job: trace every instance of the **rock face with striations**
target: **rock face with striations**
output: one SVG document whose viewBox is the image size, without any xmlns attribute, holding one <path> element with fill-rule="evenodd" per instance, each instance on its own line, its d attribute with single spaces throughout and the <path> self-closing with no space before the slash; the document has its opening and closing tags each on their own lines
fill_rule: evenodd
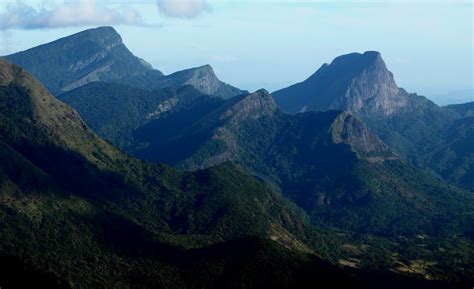
<svg viewBox="0 0 474 289">
<path fill-rule="evenodd" d="M 325 64 L 305 81 L 273 93 L 277 104 L 283 109 L 292 113 L 300 112 L 309 110 L 320 111 L 331 109 L 345 110 L 364 115 L 388 116 L 396 113 L 407 105 L 408 94 L 396 85 L 392 73 L 388 71 L 379 52 L 370 51 L 362 54 L 353 53 L 335 58 L 331 64 Z"/>
<path fill-rule="evenodd" d="M 123 43 L 120 35 L 111 27 L 100 27 L 94 29 L 90 29 L 49 43 L 7 56 L 5 58 L 27 70 L 40 80 L 53 94 L 57 95 L 95 81 L 113 81 L 128 77 L 134 77 L 152 74 L 159 76 L 163 75 L 158 70 L 154 70 L 150 64 L 132 54 Z"/>
<path fill-rule="evenodd" d="M 269 93 L 266 90 L 262 89 L 246 96 L 234 105 L 227 109 L 222 115 L 221 119 L 230 119 L 235 122 L 242 121 L 249 118 L 257 119 L 263 116 L 271 116 L 275 112 L 277 108 L 275 103 L 273 99 Z"/>
<path fill-rule="evenodd" d="M 166 76 L 149 85 L 156 89 L 179 86 L 190 85 L 203 94 L 215 96 L 225 99 L 248 93 L 223 82 L 218 79 L 210 65 L 204 65 L 204 66 L 182 70 Z"/>
</svg>

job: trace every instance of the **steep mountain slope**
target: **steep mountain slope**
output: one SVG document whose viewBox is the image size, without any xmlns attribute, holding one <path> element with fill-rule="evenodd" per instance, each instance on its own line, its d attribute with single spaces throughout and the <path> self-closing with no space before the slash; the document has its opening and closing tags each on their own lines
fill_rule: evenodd
<svg viewBox="0 0 474 289">
<path fill-rule="evenodd" d="M 189 85 L 176 88 L 168 88 L 156 90 L 144 90 L 127 85 L 112 83 L 95 82 L 59 96 L 61 100 L 75 108 L 87 122 L 88 126 L 104 138 L 128 153 L 133 155 L 135 151 L 146 148 L 153 144 L 142 135 L 147 135 L 147 127 L 153 127 L 153 138 L 160 139 L 165 138 L 184 127 L 189 126 L 202 115 L 216 108 L 224 101 L 220 98 L 203 94 Z"/>
<path fill-rule="evenodd" d="M 100 27 L 95 29 L 91 29 L 21 52 L 4 57 L 9 61 L 23 67 L 35 76 L 55 95 L 68 91 L 94 81 L 118 81 L 125 77 L 142 77 L 146 75 L 154 75 L 158 77 L 162 75 L 159 71 L 153 69 L 151 65 L 133 55 L 124 45 L 120 36 L 112 27 Z"/>
<path fill-rule="evenodd" d="M 34 266 L 65 277 L 72 287 L 124 287 L 128 286 L 180 288 L 196 284 L 203 288 L 216 288 L 216 282 L 227 282 L 224 277 L 228 266 L 243 266 L 253 256 L 268 266 L 268 254 L 281 255 L 283 264 L 295 264 L 295 270 L 306 264 L 311 268 L 324 267 L 340 276 L 345 275 L 337 269 L 319 260 L 308 260 L 302 252 L 324 242 L 286 201 L 233 165 L 224 165 L 213 169 L 191 173 L 181 173 L 165 166 L 146 164 L 127 157 L 99 138 L 87 128 L 75 111 L 53 97 L 35 80 L 21 69 L 0 60 L 0 216 L 2 225 L 0 229 L 0 255 L 17 256 Z M 265 241 L 245 240 L 207 249 L 188 251 L 181 247 L 197 247 L 233 239 L 240 236 L 253 236 L 273 239 L 283 245 L 267 245 Z M 248 272 L 241 272 L 234 276 L 237 287 L 257 285 Z M 285 272 L 277 268 L 268 267 L 263 276 L 268 272 L 268 281 Z M 236 253 L 249 257 L 232 265 Z M 266 251 L 261 257 L 249 248 Z"/>
<path fill-rule="evenodd" d="M 349 111 L 362 118 L 376 134 L 396 152 L 416 166 L 430 170 L 456 185 L 460 185 L 472 190 L 472 185 L 462 181 L 470 176 L 468 172 L 473 170 L 470 160 L 471 154 L 459 154 L 453 155 L 448 149 L 450 140 L 445 137 L 452 129 L 457 130 L 459 114 L 452 108 L 441 108 L 422 96 L 408 93 L 396 85 L 392 74 L 387 69 L 383 60 L 378 52 L 366 52 L 362 54 L 354 53 L 338 57 L 330 64 L 325 64 L 314 74 L 305 81 L 275 92 L 274 96 L 279 107 L 286 111 L 293 113 L 309 110 L 320 111 L 335 109 Z M 452 168 L 444 167 L 439 160 L 439 154 L 448 154 L 452 156 L 451 161 L 457 164 L 462 163 L 466 166 L 463 170 L 466 174 L 460 171 L 458 177 L 451 177 Z M 465 143 L 469 145 L 474 146 L 474 143 Z M 443 147 L 446 151 L 440 152 Z"/>
<path fill-rule="evenodd" d="M 305 81 L 275 92 L 273 94 L 278 105 L 286 111 L 293 113 L 310 110 L 315 111 L 322 111 L 330 109 L 345 110 L 355 113 L 388 116 L 409 105 L 408 94 L 397 87 L 392 75 L 386 68 L 379 52 L 370 51 L 363 54 L 353 53 L 335 58 L 330 65 L 325 64 Z"/>
</svg>

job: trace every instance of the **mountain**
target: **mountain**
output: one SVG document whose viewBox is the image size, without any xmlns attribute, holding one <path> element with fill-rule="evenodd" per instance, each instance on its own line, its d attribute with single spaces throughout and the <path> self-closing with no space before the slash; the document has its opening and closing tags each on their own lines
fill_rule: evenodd
<svg viewBox="0 0 474 289">
<path fill-rule="evenodd" d="M 73 35 L 11 55 L 5 56 L 7 60 L 24 68 L 36 77 L 56 96 L 94 82 L 110 82 L 132 86 L 146 90 L 152 90 L 189 85 L 202 93 L 223 98 L 228 98 L 242 94 L 247 92 L 220 81 L 215 74 L 211 66 L 207 65 L 181 71 L 165 76 L 158 70 L 152 68 L 150 64 L 132 54 L 124 44 L 120 35 L 111 27 L 101 27 L 83 31 Z"/>
<path fill-rule="evenodd" d="M 76 112 L 49 94 L 46 89 L 22 69 L 0 60 L 0 240 L 0 267 L 5 274 L 0 275 L 0 283 L 7 288 L 38 285 L 54 288 L 260 288 L 313 288 L 315 284 L 324 288 L 335 286 L 359 288 L 378 288 L 389 280 L 388 288 L 443 288 L 457 284 L 425 281 L 385 271 L 375 270 L 342 268 L 316 257 L 312 252 L 328 257 L 339 252 L 340 241 L 331 234 L 318 232 L 308 226 L 302 214 L 280 196 L 251 177 L 240 168 L 230 164 L 191 173 L 184 173 L 163 165 L 155 165 L 138 161 L 123 154 L 89 130 Z"/>
<path fill-rule="evenodd" d="M 190 170 L 202 169 L 231 161 L 237 163 L 282 191 L 284 195 L 306 211 L 312 219 L 314 224 L 325 224 L 345 229 L 382 234 L 413 234 L 418 231 L 434 233 L 440 229 L 433 222 L 432 218 L 452 205 L 456 207 L 458 197 L 465 194 L 426 175 L 400 160 L 361 120 L 348 112 L 334 111 L 289 115 L 278 110 L 272 96 L 263 90 L 226 100 L 195 94 L 195 98 L 188 98 L 191 93 L 162 98 L 144 95 L 127 93 L 125 89 L 117 89 L 109 84 L 103 84 L 101 89 L 92 88 L 91 93 L 82 93 L 87 87 L 69 93 L 62 98 L 80 111 L 87 122 L 105 136 L 106 129 L 121 123 L 135 123 L 120 113 L 125 110 L 130 118 L 139 107 L 149 108 L 136 115 L 148 116 L 149 120 L 133 127 L 133 131 L 127 136 L 133 136 L 134 141 L 127 151 L 137 157 L 151 162 L 163 162 Z M 118 144 L 122 138 L 117 134 L 111 141 Z M 114 110 L 106 103 L 113 103 L 122 103 Z M 405 211 L 405 217 L 401 218 L 398 211 L 403 207 Z M 399 197 L 407 194 L 414 196 L 407 199 Z M 430 196 L 422 186 L 430 187 Z M 419 207 L 419 201 L 426 204 L 424 208 Z M 97 95 L 93 91 L 103 91 Z M 152 105 L 149 99 L 155 100 Z M 421 213 L 426 219 L 419 217 Z"/>
<path fill-rule="evenodd" d="M 55 95 L 68 91 L 94 81 L 116 81 L 128 77 L 138 77 L 152 74 L 158 77 L 162 75 L 159 71 L 153 69 L 150 64 L 132 54 L 123 43 L 122 38 L 112 27 L 100 27 L 94 29 L 90 29 L 28 50 L 5 56 L 7 60 L 26 69 L 36 77 Z"/>
<path fill-rule="evenodd" d="M 17 256 L 33 267 L 50 272 L 57 276 L 64 276 L 73 287 L 123 287 L 132 284 L 141 287 L 163 287 L 170 282 L 179 288 L 194 283 L 211 289 L 229 263 L 227 256 L 234 256 L 234 250 L 222 248 L 187 251 L 183 249 L 201 247 L 248 236 L 271 238 L 284 245 L 276 245 L 276 250 L 282 254 L 294 255 L 287 248 L 293 248 L 295 257 L 313 249 L 295 235 L 308 233 L 307 238 L 317 240 L 316 234 L 287 202 L 251 177 L 241 169 L 229 164 L 212 169 L 190 173 L 182 173 L 163 165 L 146 164 L 126 156 L 91 132 L 75 111 L 49 94 L 36 80 L 19 68 L 0 59 L 0 216 L 2 225 L 0 229 L 0 256 Z M 244 256 L 252 246 L 261 247 L 258 242 L 250 240 L 241 251 Z M 209 267 L 198 269 L 199 264 L 193 261 L 196 255 Z M 240 247 L 241 241 L 235 241 L 232 246 Z M 294 234 L 287 230 L 287 226 L 293 226 Z M 216 268 L 209 272 L 204 268 Z"/>
<path fill-rule="evenodd" d="M 289 115 L 279 110 L 268 91 L 260 91 L 226 100 L 202 96 L 178 106 L 179 101 L 162 101 L 153 120 L 135 130 L 133 134 L 135 140 L 147 146 L 135 147 L 132 154 L 142 159 L 154 162 L 163 162 L 193 171 L 233 161 L 262 180 L 306 212 L 313 226 L 337 231 L 346 242 L 358 248 L 377 247 L 374 259 L 364 254 L 360 255 L 360 249 L 347 251 L 344 260 L 355 266 L 363 264 L 396 270 L 413 270 L 409 262 L 417 263 L 411 258 L 420 258 L 431 264 L 427 270 L 436 276 L 457 276 L 462 275 L 474 268 L 467 257 L 461 265 L 445 266 L 455 252 L 469 257 L 472 251 L 460 244 L 469 244 L 471 216 L 473 202 L 471 193 L 453 187 L 406 163 L 375 135 L 361 119 L 348 112 L 337 111 L 311 112 Z M 99 101 L 94 103 L 95 111 L 91 120 L 85 119 L 103 128 L 118 122 L 113 113 L 107 114 L 108 107 Z M 450 247 L 452 253 L 442 256 L 436 251 L 429 249 L 418 255 L 413 254 L 418 246 L 434 248 L 448 244 L 458 244 Z M 100 115 L 111 115 L 109 119 L 100 119 Z M 135 99 L 132 95 L 121 95 L 121 97 Z M 459 241 L 454 241 L 453 235 L 459 236 Z M 353 236 L 364 236 L 358 241 Z M 134 111 L 133 105 L 129 110 Z"/>
<path fill-rule="evenodd" d="M 223 98 L 206 95 L 189 85 L 184 86 L 152 90 L 146 90 L 123 84 L 99 82 L 95 82 L 61 95 L 58 98 L 76 109 L 87 122 L 88 126 L 104 138 L 124 151 L 133 155 L 135 151 L 143 149 L 151 145 L 149 141 L 144 139 L 141 135 L 146 132 L 147 127 L 152 123 L 161 123 L 153 132 L 153 136 L 157 138 L 165 138 L 171 135 L 177 130 L 189 125 L 202 115 L 216 108 L 223 102 Z M 172 114 L 173 118 L 165 117 Z M 167 122 L 161 122 L 164 118 Z"/>
<path fill-rule="evenodd" d="M 210 65 L 206 65 L 204 66 L 198 67 L 176 72 L 160 79 L 153 83 L 149 84 L 149 88 L 159 89 L 169 87 L 176 87 L 189 85 L 204 94 L 219 97 L 226 99 L 236 96 L 248 93 L 223 82 L 218 79 Z"/>
<path fill-rule="evenodd" d="M 454 111 L 462 118 L 467 117 L 474 116 L 474 101 L 472 102 L 470 102 L 461 104 L 449 105 L 445 107 L 447 108 Z"/>
<path fill-rule="evenodd" d="M 331 109 L 337 109 L 351 112 L 364 120 L 374 133 L 387 143 L 391 149 L 414 165 L 433 172 L 456 185 L 473 190 L 472 184 L 466 180 L 470 178 L 470 171 L 474 170 L 471 163 L 472 153 L 455 154 L 448 148 L 451 141 L 448 136 L 450 132 L 464 130 L 456 125 L 464 125 L 458 121 L 460 114 L 451 107 L 440 107 L 422 96 L 415 94 L 410 94 L 396 85 L 392 74 L 388 70 L 379 52 L 368 51 L 362 54 L 354 53 L 337 57 L 331 64 L 325 64 L 305 81 L 280 90 L 274 93 L 276 102 L 283 110 L 293 113 L 304 111 L 325 111 Z M 458 170 L 454 178 L 449 163 L 463 164 L 463 170 Z M 449 162 L 440 161 L 440 155 L 450 155 Z M 463 150 L 469 150 L 469 146 L 474 146 L 467 138 Z"/>
<path fill-rule="evenodd" d="M 306 80 L 273 93 L 276 103 L 285 111 L 293 113 L 310 110 L 315 111 L 324 111 L 330 109 L 342 110 L 365 114 L 389 116 L 409 105 L 408 94 L 397 87 L 392 75 L 387 69 L 379 52 L 369 51 L 362 54 L 354 53 L 337 57 L 330 65 L 325 64 Z"/>
<path fill-rule="evenodd" d="M 231 99 L 203 117 L 192 126 L 179 131 L 171 138 L 154 138 L 154 133 L 149 133 L 151 146 L 135 153 L 138 157 L 153 161 L 164 162 L 192 170 L 210 167 L 229 161 L 237 163 L 281 189 L 283 193 L 309 214 L 315 224 L 329 224 L 341 228 L 365 232 L 375 232 L 379 234 L 411 234 L 418 230 L 433 233 L 440 228 L 435 226 L 429 229 L 435 217 L 442 211 L 449 215 L 452 208 L 447 211 L 443 209 L 449 203 L 455 206 L 461 205 L 455 200 L 465 194 L 460 191 L 451 188 L 404 163 L 379 138 L 375 136 L 361 120 L 347 112 L 334 111 L 288 115 L 278 110 L 270 94 L 262 90 L 249 95 Z M 400 208 L 404 208 L 404 217 L 399 215 Z M 425 204 L 424 208 L 419 206 L 421 201 Z M 420 215 L 428 216 L 425 221 Z M 430 195 L 426 193 L 429 186 Z"/>
<path fill-rule="evenodd" d="M 446 108 L 457 113 L 457 119 L 449 125 L 447 129 L 443 131 L 441 137 L 442 141 L 436 145 L 430 155 L 430 165 L 446 179 L 452 182 L 473 190 L 474 186 L 474 102 L 447 106 Z"/>
</svg>

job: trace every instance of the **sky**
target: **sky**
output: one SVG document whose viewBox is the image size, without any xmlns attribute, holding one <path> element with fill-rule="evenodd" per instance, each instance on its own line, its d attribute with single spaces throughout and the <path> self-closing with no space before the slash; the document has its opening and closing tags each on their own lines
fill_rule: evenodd
<svg viewBox="0 0 474 289">
<path fill-rule="evenodd" d="M 473 68 L 474 51 L 473 47 L 474 5 L 472 0 L 395 1 L 391 0 L 302 1 L 284 0 L 264 1 L 182 0 L 138 0 L 134 1 L 114 0 L 31 0 L 0 0 L 0 56 L 30 48 L 85 29 L 105 25 L 113 26 L 121 35 L 127 47 L 136 55 L 148 61 L 156 68 L 167 74 L 187 68 L 211 64 L 220 79 L 235 86 L 252 91 L 261 88 L 273 91 L 304 80 L 317 70 L 322 64 L 331 62 L 333 58 L 343 54 L 373 50 L 379 51 L 399 86 L 409 91 L 424 95 L 440 103 L 473 100 L 474 77 Z"/>
</svg>

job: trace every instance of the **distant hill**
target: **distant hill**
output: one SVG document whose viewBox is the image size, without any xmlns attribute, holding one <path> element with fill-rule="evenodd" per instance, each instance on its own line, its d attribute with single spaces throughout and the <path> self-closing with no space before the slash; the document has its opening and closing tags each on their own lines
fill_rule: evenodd
<svg viewBox="0 0 474 289">
<path fill-rule="evenodd" d="M 434 102 L 441 106 L 460 104 L 474 101 L 474 89 L 465 89 L 461 90 L 457 90 L 455 91 L 432 95 L 430 97 Z"/>
<path fill-rule="evenodd" d="M 454 111 L 460 115 L 458 116 L 463 118 L 466 117 L 474 116 L 474 101 L 472 102 L 468 102 L 468 103 L 449 105 L 445 107 L 447 108 Z"/>
</svg>

